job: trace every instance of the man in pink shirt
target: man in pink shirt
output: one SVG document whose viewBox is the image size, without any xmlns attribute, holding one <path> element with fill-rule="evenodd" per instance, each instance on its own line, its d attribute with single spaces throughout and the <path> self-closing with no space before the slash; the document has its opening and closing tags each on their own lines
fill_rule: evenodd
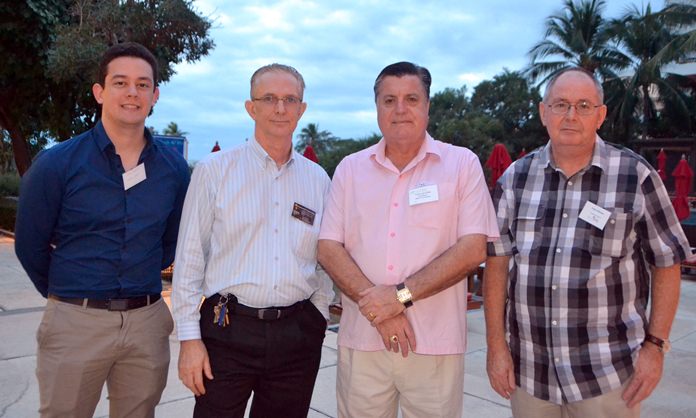
<svg viewBox="0 0 696 418">
<path fill-rule="evenodd" d="M 431 77 L 427 69 L 407 62 L 388 65 L 376 79 L 374 88 L 379 124 L 383 137 L 378 144 L 345 158 L 336 169 L 320 232 L 318 259 L 343 293 L 343 312 L 338 336 L 339 351 L 337 389 L 339 417 L 395 416 L 400 402 L 402 417 L 457 417 L 462 413 L 464 355 L 466 342 L 466 287 L 462 279 L 485 259 L 487 241 L 498 237 L 496 218 L 478 158 L 470 150 L 434 140 L 427 132 Z"/>
</svg>

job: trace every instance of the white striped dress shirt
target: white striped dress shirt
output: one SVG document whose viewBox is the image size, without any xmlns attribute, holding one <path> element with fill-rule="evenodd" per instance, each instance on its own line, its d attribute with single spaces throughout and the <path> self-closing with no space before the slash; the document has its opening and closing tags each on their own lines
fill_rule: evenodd
<svg viewBox="0 0 696 418">
<path fill-rule="evenodd" d="M 217 293 L 233 293 L 243 305 L 260 308 L 275 306 L 287 306 L 308 298 L 328 318 L 328 305 L 333 297 L 332 285 L 327 275 L 317 267 L 316 248 L 325 200 L 331 182 L 322 168 L 293 150 L 290 160 L 279 169 L 275 163 L 255 139 L 238 147 L 213 154 L 196 165 L 185 200 L 177 244 L 172 293 L 172 307 L 179 340 L 200 339 L 198 307 L 202 296 L 209 297 Z M 295 202 L 317 213 L 312 226 L 290 215 Z"/>
</svg>

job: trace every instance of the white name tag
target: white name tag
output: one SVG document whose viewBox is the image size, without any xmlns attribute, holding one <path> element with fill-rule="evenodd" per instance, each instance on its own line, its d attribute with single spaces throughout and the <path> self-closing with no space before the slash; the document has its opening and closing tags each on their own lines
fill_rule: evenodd
<svg viewBox="0 0 696 418">
<path fill-rule="evenodd" d="M 146 179 L 146 173 L 144 163 L 142 163 L 134 168 L 122 174 L 124 186 L 124 190 L 127 190 L 132 187 L 138 184 Z"/>
<path fill-rule="evenodd" d="M 611 213 L 605 209 L 593 203 L 588 201 L 583 208 L 579 216 L 579 218 L 585 221 L 599 229 L 603 230 L 609 218 Z"/>
<path fill-rule="evenodd" d="M 412 206 L 425 203 L 436 201 L 439 199 L 437 185 L 428 185 L 414 188 L 409 191 L 409 205 Z"/>
</svg>

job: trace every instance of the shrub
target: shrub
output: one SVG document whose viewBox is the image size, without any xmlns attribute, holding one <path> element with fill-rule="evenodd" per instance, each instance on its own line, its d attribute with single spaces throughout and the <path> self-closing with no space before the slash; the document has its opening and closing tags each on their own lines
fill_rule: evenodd
<svg viewBox="0 0 696 418">
<path fill-rule="evenodd" d="M 20 178 L 16 173 L 9 173 L 7 174 L 0 174 L 0 197 L 5 196 L 19 196 Z"/>
</svg>

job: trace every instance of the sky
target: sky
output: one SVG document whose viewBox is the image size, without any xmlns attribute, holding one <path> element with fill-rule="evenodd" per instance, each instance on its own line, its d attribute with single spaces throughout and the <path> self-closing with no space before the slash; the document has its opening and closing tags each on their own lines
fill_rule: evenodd
<svg viewBox="0 0 696 418">
<path fill-rule="evenodd" d="M 217 140 L 222 149 L 228 149 L 253 137 L 253 121 L 244 109 L 244 101 L 249 98 L 249 78 L 258 67 L 275 62 L 291 65 L 301 71 L 306 83 L 304 99 L 308 106 L 295 133 L 311 122 L 341 138 L 362 138 L 378 131 L 372 87 L 376 76 L 386 66 L 397 61 L 410 61 L 428 68 L 432 75 L 431 95 L 448 87 L 459 88 L 466 85 L 469 92 L 481 81 L 491 79 L 505 69 L 521 71 L 528 63 L 527 51 L 544 37 L 544 23 L 547 17 L 562 10 L 563 0 L 468 0 L 402 0 L 398 1 L 326 0 L 247 1 L 243 0 L 196 0 L 192 6 L 214 23 L 210 35 L 216 45 L 209 55 L 194 63 L 183 63 L 175 67 L 176 73 L 169 82 L 160 86 L 160 97 L 153 114 L 145 123 L 161 132 L 172 121 L 177 123 L 181 131 L 187 132 L 189 161 L 196 161 L 208 154 Z M 608 0 L 604 15 L 609 18 L 621 16 L 629 7 L 649 2 L 638 0 Z M 650 1 L 653 10 L 662 9 L 664 1 Z"/>
</svg>

